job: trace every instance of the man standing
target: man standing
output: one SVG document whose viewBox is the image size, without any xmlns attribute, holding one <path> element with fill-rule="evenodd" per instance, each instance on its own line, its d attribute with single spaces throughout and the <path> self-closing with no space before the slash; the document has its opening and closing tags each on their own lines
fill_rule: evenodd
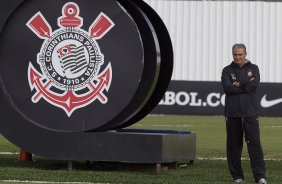
<svg viewBox="0 0 282 184">
<path fill-rule="evenodd" d="M 243 138 L 245 135 L 245 139 L 247 146 L 254 178 L 256 183 L 261 184 L 266 184 L 265 166 L 261 144 L 258 117 L 258 106 L 256 96 L 256 91 L 260 81 L 259 69 L 257 65 L 253 64 L 248 60 L 246 59 L 247 53 L 246 48 L 244 44 L 235 44 L 232 48 L 233 57 L 234 61 L 223 69 L 221 78 L 223 89 L 226 95 L 225 102 L 225 107 L 224 111 L 226 119 L 227 139 L 227 157 L 229 170 L 235 183 L 244 183 L 244 176 L 241 164 L 241 157 L 243 145 Z"/>
</svg>

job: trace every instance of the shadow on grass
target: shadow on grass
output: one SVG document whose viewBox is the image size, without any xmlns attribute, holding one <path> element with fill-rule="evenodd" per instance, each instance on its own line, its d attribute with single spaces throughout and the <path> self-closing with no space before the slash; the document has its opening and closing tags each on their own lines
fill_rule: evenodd
<svg viewBox="0 0 282 184">
<path fill-rule="evenodd" d="M 110 162 L 102 162 L 82 161 L 72 161 L 72 169 L 80 171 L 110 171 L 115 172 L 113 171 L 137 172 L 141 172 L 156 173 L 156 164 L 134 164 L 130 163 Z M 33 161 L 19 161 L 18 156 L 16 155 L 0 155 L 0 167 L 15 168 L 30 168 L 44 170 L 68 170 L 68 161 L 54 160 L 41 157 L 33 156 Z M 160 171 L 172 170 L 170 169 L 176 169 L 176 165 L 173 163 L 163 163 Z M 177 165 L 177 168 L 184 168 L 188 167 L 192 165 L 192 163 L 187 164 L 183 164 Z"/>
</svg>

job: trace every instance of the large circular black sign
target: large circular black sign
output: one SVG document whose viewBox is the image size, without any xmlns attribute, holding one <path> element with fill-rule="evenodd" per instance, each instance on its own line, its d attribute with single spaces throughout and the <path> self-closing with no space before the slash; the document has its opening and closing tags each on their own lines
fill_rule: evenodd
<svg viewBox="0 0 282 184">
<path fill-rule="evenodd" d="M 82 131 L 95 129 L 110 121 L 128 106 L 136 92 L 143 75 L 144 61 L 143 41 L 136 23 L 116 1 L 108 1 L 98 0 L 92 1 L 82 0 L 70 3 L 66 1 L 54 1 L 52 4 L 50 0 L 35 1 L 30 0 L 23 3 L 10 18 L 2 34 L 0 45 L 1 74 L 3 86 L 7 92 L 16 111 L 39 126 L 52 130 L 73 131 Z M 68 12 L 74 11 L 71 16 Z"/>
<path fill-rule="evenodd" d="M 88 140 L 90 131 L 101 131 L 112 130 L 128 126 L 138 121 L 147 115 L 158 103 L 165 92 L 171 77 L 173 64 L 173 57 L 172 46 L 168 32 L 160 17 L 144 1 L 134 0 L 79 0 L 75 1 L 59 0 L 26 0 L 19 6 L 10 17 L 2 30 L 0 40 L 0 96 L 2 119 L 0 126 L 0 132 L 11 141 L 17 145 L 35 154 L 57 158 L 63 158 L 63 151 L 77 156 L 84 153 L 73 151 L 88 149 L 83 147 Z M 50 145 L 53 149 L 46 149 L 43 145 Z M 31 140 L 37 140 L 30 145 Z M 63 148 L 59 149 L 63 143 Z"/>
</svg>

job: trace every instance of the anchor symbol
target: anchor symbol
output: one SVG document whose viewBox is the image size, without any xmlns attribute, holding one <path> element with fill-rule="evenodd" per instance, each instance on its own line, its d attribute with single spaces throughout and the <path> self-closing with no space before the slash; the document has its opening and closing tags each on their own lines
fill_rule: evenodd
<svg viewBox="0 0 282 184">
<path fill-rule="evenodd" d="M 79 108 L 86 106 L 94 101 L 98 98 L 101 103 L 105 104 L 108 100 L 106 96 L 102 93 L 105 88 L 108 92 L 111 82 L 112 72 L 110 63 L 105 70 L 97 77 L 98 83 L 95 85 L 92 81 L 88 83 L 89 93 L 82 95 L 78 95 L 74 93 L 76 92 L 71 91 L 67 91 L 61 95 L 56 94 L 48 89 L 52 86 L 52 82 L 49 80 L 43 84 L 44 77 L 33 67 L 31 62 L 29 68 L 28 74 L 29 72 L 30 85 L 32 90 L 35 88 L 37 92 L 33 95 L 32 100 L 36 104 L 42 97 L 50 103 L 54 105 L 59 107 L 63 107 L 69 118 L 73 111 Z"/>
</svg>

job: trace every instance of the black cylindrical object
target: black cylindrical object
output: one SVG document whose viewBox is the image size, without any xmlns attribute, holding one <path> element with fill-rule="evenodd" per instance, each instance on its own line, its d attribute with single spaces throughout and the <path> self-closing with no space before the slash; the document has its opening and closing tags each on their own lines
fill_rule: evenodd
<svg viewBox="0 0 282 184">
<path fill-rule="evenodd" d="M 63 0 L 26 0 L 20 4 L 10 16 L 1 32 L 0 45 L 0 76 L 1 92 L 0 99 L 2 120 L 0 124 L 0 133 L 12 142 L 30 152 L 45 156 L 54 157 L 60 155 L 61 145 L 64 144 L 63 151 L 72 150 L 72 154 L 82 154 L 78 151 L 73 153 L 74 150 L 83 150 L 83 144 L 88 138 L 89 133 L 111 130 L 126 127 L 137 122 L 148 114 L 158 103 L 165 92 L 171 77 L 173 65 L 173 53 L 172 46 L 168 32 L 163 22 L 154 10 L 143 1 L 135 0 L 82 0 L 70 2 Z M 49 151 L 56 148 L 55 152 Z M 47 144 L 49 148 L 43 147 Z M 36 141 L 31 144 L 31 140 Z"/>
</svg>

